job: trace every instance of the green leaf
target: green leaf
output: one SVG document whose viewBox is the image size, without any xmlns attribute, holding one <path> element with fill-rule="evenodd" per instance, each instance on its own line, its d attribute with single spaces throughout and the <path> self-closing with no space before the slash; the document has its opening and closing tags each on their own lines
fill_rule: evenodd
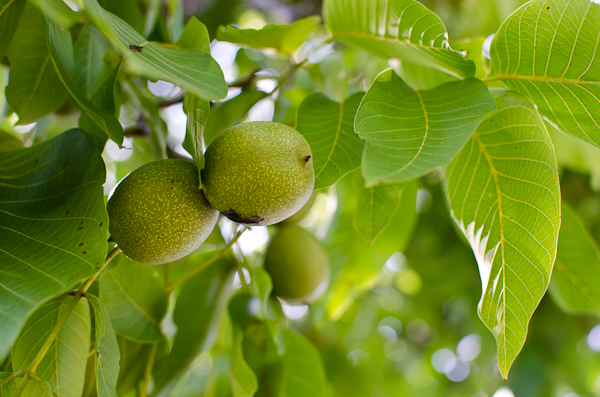
<svg viewBox="0 0 600 397">
<path fill-rule="evenodd" d="M 116 114 L 116 108 L 114 90 L 120 68 L 116 67 L 103 84 L 99 91 L 95 96 L 92 101 L 95 106 L 108 114 Z M 103 152 L 108 137 L 105 131 L 87 113 L 83 112 L 79 121 L 79 127 L 96 146 L 99 152 Z"/>
<path fill-rule="evenodd" d="M 353 95 L 341 103 L 330 100 L 324 95 L 319 93 L 308 96 L 299 106 L 296 124 L 296 128 L 307 140 L 310 144 L 313 156 L 313 165 L 315 172 L 315 189 L 325 188 L 334 184 L 345 175 L 361 166 L 361 157 L 364 145 L 354 130 L 354 118 L 364 93 L 360 92 Z"/>
<path fill-rule="evenodd" d="M 157 43 L 149 42 L 121 19 L 108 12 L 104 11 L 95 0 L 83 0 L 85 10 L 98 28 L 125 57 L 128 70 L 135 74 L 141 75 L 154 80 L 165 80 L 177 85 L 190 92 L 206 100 L 214 100 L 224 98 L 227 94 L 228 88 L 219 65 L 208 53 L 195 49 L 179 49 L 161 46 Z M 129 45 L 138 45 L 144 47 L 142 51 L 133 53 L 130 49 Z"/>
<path fill-rule="evenodd" d="M 95 373 L 96 393 L 98 397 L 117 397 L 117 391 L 116 389 L 119 372 L 119 367 L 120 353 L 116 336 L 107 311 L 96 296 L 89 294 L 87 296 L 89 302 L 93 309 L 95 329 L 95 352 L 93 353 L 95 368 Z"/>
<path fill-rule="evenodd" d="M 17 30 L 21 16 L 26 4 L 26 0 L 0 0 L 0 36 L 2 39 L 0 42 L 0 60 L 2 60 L 6 54 L 14 34 Z"/>
<path fill-rule="evenodd" d="M 383 183 L 403 182 L 428 173 L 450 161 L 462 147 L 481 120 L 496 107 L 487 87 L 480 80 L 472 79 L 447 83 L 431 90 L 423 91 L 414 91 L 408 86 L 390 69 L 380 74 L 363 99 L 355 119 L 355 129 L 366 142 L 363 157 L 363 174 L 367 187 Z"/>
<path fill-rule="evenodd" d="M 136 389 L 138 384 L 143 377 L 146 364 L 150 356 L 150 353 L 153 348 L 153 344 L 140 344 L 123 337 L 117 334 L 117 341 L 120 354 L 119 369 L 119 373 L 117 387 L 118 396 L 126 396 L 132 389 Z"/>
<path fill-rule="evenodd" d="M 402 191 L 407 183 L 401 183 L 399 184 L 390 184 L 361 189 L 359 197 L 358 209 L 354 217 L 354 226 L 358 231 L 366 240 L 367 246 L 371 246 L 380 233 L 389 225 L 400 205 Z"/>
<path fill-rule="evenodd" d="M 122 258 L 120 265 L 109 271 L 102 273 L 100 277 L 100 297 L 105 308 L 108 313 L 115 331 L 126 337 L 135 341 L 149 343 L 162 341 L 164 337 L 161 330 L 160 323 L 167 310 L 168 299 L 163 280 L 153 267 Z"/>
<path fill-rule="evenodd" d="M 86 98 L 77 86 L 75 82 L 75 67 L 71 35 L 68 30 L 60 27 L 53 21 L 48 21 L 47 26 L 49 33 L 49 37 L 48 44 L 53 64 L 61 80 L 72 97 L 89 117 L 104 130 L 110 138 L 118 144 L 121 144 L 123 137 L 123 130 L 121 125 L 114 115 L 114 113 L 98 107 Z"/>
<path fill-rule="evenodd" d="M 184 149 L 188 151 L 192 155 L 198 166 L 199 176 L 204 166 L 203 135 L 210 113 L 210 102 L 202 99 L 195 95 L 187 92 L 184 97 L 183 109 L 187 116 L 186 135 L 183 144 Z M 186 26 L 180 38 L 177 43 L 181 48 L 195 48 L 210 53 L 210 39 L 206 26 L 195 18 L 191 18 Z M 202 187 L 201 175 L 199 188 Z"/>
<path fill-rule="evenodd" d="M 459 80 L 453 76 L 449 75 L 438 70 L 407 62 L 401 62 L 400 67 L 395 70 L 403 81 L 414 90 L 417 91 L 431 90 L 440 85 L 453 81 Z"/>
<path fill-rule="evenodd" d="M 243 116 L 261 99 L 265 98 L 267 94 L 258 90 L 254 87 L 250 87 L 246 89 L 243 89 L 241 93 L 235 97 L 222 103 L 218 104 L 211 109 L 211 115 L 204 131 L 204 140 L 207 147 L 212 141 L 224 130 L 240 122 Z"/>
<path fill-rule="evenodd" d="M 261 377 L 261 390 L 266 389 L 271 397 L 324 397 L 330 395 L 321 356 L 313 344 L 304 337 L 289 330 L 285 330 L 286 353 L 277 362 L 267 367 L 265 376 Z"/>
<path fill-rule="evenodd" d="M 265 326 L 272 340 L 277 347 L 277 351 L 281 356 L 285 351 L 285 341 L 283 333 L 283 327 L 279 318 L 269 308 L 272 289 L 272 281 L 267 271 L 262 267 L 258 267 L 252 270 L 252 280 L 251 287 L 256 288 L 256 292 L 261 302 L 261 316 Z"/>
<path fill-rule="evenodd" d="M 490 52 L 491 60 L 491 69 L 487 81 L 499 81 L 511 90 L 517 91 L 534 102 L 542 116 L 563 131 L 600 148 L 600 57 L 598 57 L 598 47 L 600 32 L 600 4 L 589 0 L 558 0 L 551 2 L 543 0 L 535 0 L 529 2 L 517 10 L 503 23 L 491 44 Z"/>
<path fill-rule="evenodd" d="M 105 207 L 102 185 L 105 181 L 106 171 L 100 154 L 79 130 L 70 130 L 49 141 L 29 148 L 11 152 L 4 152 L 0 158 L 0 261 L 2 268 L 0 295 L 0 360 L 3 360 L 26 319 L 38 306 L 52 297 L 69 290 L 101 268 L 107 252 L 108 218 Z"/>
<path fill-rule="evenodd" d="M 41 379 L 49 382 L 55 395 L 70 397 L 78 397 L 82 394 L 85 378 L 87 358 L 90 349 L 91 329 L 91 322 L 89 306 L 84 297 L 78 302 L 38 367 L 36 373 Z M 51 300 L 37 309 L 29 319 L 22 330 L 12 349 L 13 370 L 17 371 L 26 370 L 35 358 L 61 316 L 62 312 L 66 309 L 73 297 L 68 294 Z M 33 396 L 49 395 L 39 388 L 39 384 L 29 381 L 22 395 Z"/>
<path fill-rule="evenodd" d="M 234 397 L 253 397 L 258 388 L 258 384 L 256 376 L 244 359 L 242 349 L 243 334 L 238 327 L 234 327 L 233 334 L 234 332 L 233 348 L 231 353 L 231 357 L 229 375 L 232 389 Z"/>
<path fill-rule="evenodd" d="M 600 252 L 594 239 L 585 228 L 576 214 L 568 205 L 562 202 L 561 227 L 558 245 L 557 257 L 550 286 L 550 291 L 553 297 L 563 309 L 569 312 L 582 313 L 600 314 L 600 292 L 597 287 L 600 283 Z"/>
<path fill-rule="evenodd" d="M 155 386 L 155 390 L 160 391 L 167 385 L 174 386 L 173 380 L 181 375 L 199 352 L 211 347 L 214 342 L 216 329 L 224 312 L 231 293 L 231 286 L 234 273 L 230 271 L 232 265 L 229 259 L 221 259 L 216 262 L 190 279 L 186 281 L 178 295 L 173 316 L 173 320 L 178 329 L 169 355 L 156 366 L 153 375 Z M 213 254 L 205 255 L 205 260 Z"/>
<path fill-rule="evenodd" d="M 325 0 L 323 7 L 323 14 L 333 34 L 333 38 L 364 49 L 383 58 L 398 58 L 406 62 L 410 62 L 437 69 L 460 78 L 474 76 L 475 66 L 472 61 L 466 60 L 462 54 L 451 49 L 448 40 L 448 34 L 442 21 L 437 15 L 415 0 L 390 0 L 383 2 L 375 0 Z"/>
<path fill-rule="evenodd" d="M 338 213 L 327 235 L 325 240 L 332 263 L 332 267 L 341 265 L 341 270 L 330 288 L 331 292 L 327 304 L 327 310 L 329 317 L 335 320 L 342 316 L 358 296 L 369 290 L 377 278 L 386 262 L 394 253 L 405 250 L 410 238 L 417 219 L 416 209 L 417 193 L 419 186 L 419 180 L 410 181 L 401 192 L 400 205 L 388 225 L 379 235 L 370 248 L 366 243 L 365 238 L 357 232 L 353 226 L 355 214 L 359 205 L 357 191 L 364 189 L 363 180 L 357 170 L 351 177 L 344 178 L 336 187 L 338 194 Z"/>
<path fill-rule="evenodd" d="M 74 78 L 76 85 L 84 96 L 88 99 L 93 98 L 100 88 L 104 80 L 104 70 L 105 68 L 104 59 L 109 50 L 109 45 L 105 38 L 89 23 L 84 26 L 74 49 Z"/>
<path fill-rule="evenodd" d="M 555 258 L 560 220 L 560 197 L 557 167 L 553 146 L 543 122 L 533 107 L 525 98 L 513 93 L 505 93 L 496 97 L 497 110 L 480 123 L 470 140 L 448 167 L 446 192 L 450 205 L 451 215 L 471 245 L 478 263 L 482 284 L 482 295 L 478 309 L 480 317 L 496 338 L 500 371 L 505 379 L 513 362 L 524 344 L 529 322 L 548 286 Z"/>
<path fill-rule="evenodd" d="M 19 139 L 12 135 L 0 130 L 0 152 L 4 152 L 22 149 L 24 146 L 23 142 Z"/>
<path fill-rule="evenodd" d="M 210 54 L 210 45 L 211 41 L 206 26 L 196 18 L 190 18 L 176 44 L 178 47 L 185 48 L 196 49 Z"/>
<path fill-rule="evenodd" d="M 21 22 L 8 51 L 8 57 L 11 62 L 9 81 L 6 91 L 7 104 L 19 115 L 19 125 L 31 123 L 60 108 L 67 98 L 67 92 L 57 75 L 50 58 L 50 54 L 48 50 L 46 34 L 47 28 L 43 17 L 39 11 L 32 6 L 27 6 L 21 18 Z"/>
<path fill-rule="evenodd" d="M 289 25 L 281 25 L 269 24 L 260 29 L 240 29 L 230 26 L 221 26 L 217 31 L 217 39 L 221 41 L 225 41 L 248 47 L 260 49 L 272 48 L 289 55 L 293 55 L 300 46 L 320 22 L 320 18 L 316 16 L 301 19 Z"/>
</svg>

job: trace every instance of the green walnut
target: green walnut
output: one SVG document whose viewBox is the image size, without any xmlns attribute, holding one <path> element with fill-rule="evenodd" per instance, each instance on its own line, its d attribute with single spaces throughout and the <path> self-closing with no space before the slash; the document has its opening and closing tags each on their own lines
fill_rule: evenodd
<svg viewBox="0 0 600 397">
<path fill-rule="evenodd" d="M 313 190 L 315 178 L 314 174 L 311 149 L 305 138 L 293 128 L 274 122 L 248 122 L 230 128 L 217 137 L 208 147 L 205 154 L 205 166 L 202 172 L 203 189 L 210 204 L 233 221 L 247 225 L 271 225 L 289 217 L 301 209 L 309 199 Z"/>
<path fill-rule="evenodd" d="M 273 285 L 273 293 L 280 298 L 290 304 L 310 304 L 326 291 L 329 275 L 329 261 L 327 253 L 318 240 L 311 233 L 300 227 L 293 225 L 285 225 L 279 228 L 267 248 L 264 263 L 265 270 L 270 274 Z"/>
<path fill-rule="evenodd" d="M 109 228 L 112 237 L 126 256 L 137 262 L 148 264 L 163 264 L 182 258 L 200 246 L 214 229 L 219 213 L 209 204 L 199 187 L 199 176 L 197 166 L 185 160 L 168 159 L 149 163 L 135 170 L 120 181 L 109 200 L 107 206 L 110 223 Z"/>
</svg>

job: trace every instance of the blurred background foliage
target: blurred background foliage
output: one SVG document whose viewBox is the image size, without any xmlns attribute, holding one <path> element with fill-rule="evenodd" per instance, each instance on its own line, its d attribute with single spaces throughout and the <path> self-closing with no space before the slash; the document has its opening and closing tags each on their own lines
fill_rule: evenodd
<svg viewBox="0 0 600 397">
<path fill-rule="evenodd" d="M 328 248 L 332 262 L 332 284 L 327 294 L 309 307 L 283 306 L 282 321 L 309 339 L 320 352 L 333 396 L 388 396 L 555 397 L 600 396 L 600 327 L 595 316 L 572 316 L 561 311 L 547 293 L 533 317 L 525 347 L 516 360 L 508 381 L 503 381 L 497 368 L 495 341 L 476 314 L 482 286 L 472 251 L 449 217 L 439 170 L 408 186 L 403 193 L 401 210 L 371 250 L 356 247 L 356 232 L 351 224 L 358 202 L 354 192 L 361 176 L 354 171 L 328 190 L 319 192 L 310 213 L 300 224 L 313 232 Z M 226 128 L 241 121 L 272 120 L 294 126 L 297 106 L 312 92 L 321 92 L 337 102 L 356 92 L 365 91 L 379 72 L 390 66 L 387 61 L 341 44 L 331 44 L 310 55 L 309 63 L 284 83 L 277 95 L 267 96 L 275 87 L 276 79 L 291 67 L 290 57 L 275 52 L 254 50 L 215 40 L 210 48 L 231 86 L 229 98 L 211 105 L 211 115 L 204 138 L 208 141 Z M 108 173 L 105 194 L 128 173 L 147 162 L 164 157 L 165 147 L 170 157 L 189 156 L 182 148 L 186 121 L 180 101 L 182 91 L 168 83 L 128 77 L 116 94 L 121 102 L 120 118 L 126 137 L 123 150 L 110 140 L 103 154 Z M 103 7 L 119 16 L 152 41 L 175 42 L 185 22 L 193 15 L 205 24 L 212 38 L 220 25 L 232 24 L 244 28 L 259 28 L 269 23 L 288 23 L 321 12 L 321 0 L 169 0 L 165 1 L 103 0 Z M 252 295 L 236 276 L 228 309 L 231 315 L 206 319 L 211 348 L 190 359 L 191 365 L 168 391 L 173 396 L 223 396 L 232 394 L 228 376 L 230 355 L 240 328 L 244 329 L 243 354 L 250 367 L 259 373 L 279 347 L 268 335 L 273 330 L 246 310 Z M 552 131 L 561 173 L 562 198 L 577 211 L 596 240 L 600 242 L 600 157 L 597 150 L 558 132 Z M 495 32 L 505 18 L 525 1 L 519 0 L 427 0 L 422 2 L 439 15 L 447 26 L 451 41 L 473 42 L 476 57 L 485 37 Z M 18 117 L 2 102 L 0 151 L 44 141 L 78 124 L 80 113 L 70 101 L 33 125 L 15 126 Z M 119 337 L 122 357 L 119 394 L 133 396 L 151 346 Z M 234 231 L 231 222 L 222 219 L 213 236 L 195 253 L 171 265 L 156 267 L 161 276 L 174 281 L 208 258 Z M 258 277 L 260 262 L 273 227 L 254 227 L 240 239 L 236 257 L 250 270 L 247 276 Z M 173 298 L 161 327 L 170 339 L 175 334 Z M 317 29 L 308 40 L 313 46 L 328 34 Z M 6 86 L 9 68 L 1 66 L 0 83 Z M 284 338 L 289 345 L 305 342 Z M 159 346 L 156 364 L 164 353 Z"/>
</svg>

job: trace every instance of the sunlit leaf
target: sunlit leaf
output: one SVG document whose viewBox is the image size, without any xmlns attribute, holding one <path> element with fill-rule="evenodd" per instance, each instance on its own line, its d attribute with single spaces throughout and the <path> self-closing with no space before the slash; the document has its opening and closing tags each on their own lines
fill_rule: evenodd
<svg viewBox="0 0 600 397">
<path fill-rule="evenodd" d="M 100 277 L 100 298 L 109 316 L 115 331 L 130 339 L 141 342 L 160 342 L 164 338 L 159 324 L 166 312 L 167 306 L 167 296 L 163 280 L 151 266 L 138 263 L 122 257 L 120 264 L 112 270 L 103 273 Z"/>
<path fill-rule="evenodd" d="M 181 87 L 187 91 L 193 93 L 206 100 L 214 100 L 224 98 L 227 94 L 227 87 L 221 69 L 215 60 L 206 52 L 196 49 L 179 49 L 166 47 L 154 42 L 149 42 L 121 19 L 102 9 L 96 0 L 82 0 L 85 10 L 98 28 L 125 57 L 127 61 L 126 66 L 133 73 L 141 75 L 151 79 L 157 79 L 168 81 Z M 131 52 L 130 45 L 136 45 L 144 47 L 142 51 Z"/>
<path fill-rule="evenodd" d="M 306 138 L 310 145 L 313 157 L 313 165 L 315 172 L 315 189 L 325 188 L 334 184 L 345 175 L 360 166 L 362 153 L 364 144 L 354 131 L 354 118 L 364 93 L 356 93 L 341 103 L 333 101 L 322 94 L 314 94 L 306 98 L 299 107 L 296 125 L 296 129 Z"/>
<path fill-rule="evenodd" d="M 528 324 L 548 286 L 555 258 L 560 220 L 560 198 L 557 167 L 553 146 L 543 122 L 531 104 L 524 98 L 516 94 L 506 93 L 496 97 L 498 108 L 479 125 L 471 138 L 447 169 L 447 195 L 452 216 L 472 247 L 479 266 L 483 292 L 478 308 L 480 317 L 496 338 L 500 371 L 505 379 L 525 341 Z"/>
<path fill-rule="evenodd" d="M 508 88 L 519 92 L 535 103 L 543 117 L 562 130 L 600 148 L 600 57 L 598 51 L 600 39 L 600 5 L 597 1 L 585 0 L 558 0 L 550 2 L 543 0 L 535 0 L 527 3 L 512 14 L 503 24 L 494 38 L 490 48 L 491 68 L 487 81 L 499 81 Z"/>
<path fill-rule="evenodd" d="M 561 307 L 570 312 L 575 312 L 600 314 L 600 293 L 598 287 L 600 283 L 600 252 L 595 241 L 584 227 L 578 217 L 568 205 L 563 202 L 562 206 L 560 234 L 558 244 L 557 257 L 550 286 L 550 291 Z"/>
<path fill-rule="evenodd" d="M 75 66 L 71 35 L 69 31 L 59 26 L 54 21 L 48 21 L 47 26 L 49 33 L 48 43 L 52 61 L 56 69 L 61 80 L 73 98 L 89 117 L 116 143 L 121 144 L 123 137 L 123 128 L 115 116 L 114 112 L 107 111 L 107 109 L 100 108 L 86 98 L 75 82 Z"/>
<path fill-rule="evenodd" d="M 380 233 L 389 225 L 400 205 L 401 197 L 401 192 L 407 183 L 401 183 L 397 184 L 389 184 L 366 188 L 361 189 L 357 211 L 354 217 L 354 226 L 365 239 L 368 247 L 370 246 Z"/>
<path fill-rule="evenodd" d="M 119 371 L 119 367 L 120 353 L 115 333 L 110 320 L 109 314 L 103 307 L 99 299 L 95 295 L 88 294 L 88 299 L 93 310 L 95 329 L 95 338 L 94 351 L 92 354 L 94 358 L 96 393 L 98 397 L 117 397 L 117 392 L 116 388 Z"/>
<path fill-rule="evenodd" d="M 87 301 L 84 297 L 78 302 L 38 367 L 36 374 L 42 379 L 49 382 L 55 395 L 70 397 L 78 397 L 82 394 L 84 383 L 87 358 L 90 347 L 91 328 L 90 309 Z M 61 316 L 73 298 L 70 294 L 54 299 L 40 306 L 27 321 L 12 349 L 13 367 L 15 371 L 26 370 L 35 358 Z M 24 395 L 31 396 L 48 396 L 37 382 L 29 381 L 24 391 Z"/>
<path fill-rule="evenodd" d="M 260 29 L 240 29 L 230 26 L 220 27 L 217 32 L 217 39 L 223 41 L 231 42 L 240 45 L 261 49 L 272 48 L 292 56 L 307 37 L 316 27 L 319 24 L 320 18 L 315 16 L 299 20 L 289 25 L 280 25 L 270 24 L 265 26 Z"/>
<path fill-rule="evenodd" d="M 33 147 L 12 152 L 4 152 L 0 158 L 0 261 L 2 268 L 0 295 L 0 361 L 4 358 L 26 319 L 40 304 L 56 295 L 69 290 L 102 267 L 107 250 L 108 218 L 105 207 L 103 189 L 106 173 L 100 154 L 79 130 L 70 130 L 49 141 Z"/>
<path fill-rule="evenodd" d="M 440 166 L 447 164 L 462 147 L 476 127 L 479 121 L 495 108 L 494 101 L 487 88 L 480 80 L 472 79 L 447 83 L 428 91 L 414 91 L 408 86 L 390 69 L 380 74 L 363 99 L 355 119 L 355 129 L 366 142 L 363 157 L 363 173 L 367 187 L 383 183 L 403 182 L 425 174 Z"/>
<path fill-rule="evenodd" d="M 153 376 L 156 390 L 161 390 L 184 372 L 185 368 L 190 364 L 200 351 L 210 347 L 214 342 L 216 327 L 223 314 L 230 295 L 233 274 L 230 270 L 231 266 L 229 259 L 221 259 L 187 281 L 183 286 L 177 297 L 177 302 L 173 316 L 173 320 L 178 329 L 169 355 L 155 368 Z"/>
<path fill-rule="evenodd" d="M 0 36 L 2 39 L 0 42 L 0 60 L 3 59 L 8 49 L 12 39 L 18 27 L 21 16 L 26 4 L 26 0 L 0 0 Z"/>
<path fill-rule="evenodd" d="M 398 58 L 404 61 L 435 68 L 460 78 L 473 76 L 475 69 L 473 62 L 466 60 L 462 54 L 451 49 L 448 40 L 448 34 L 442 21 L 437 15 L 415 0 L 325 0 L 323 8 L 323 14 L 333 34 L 333 38 L 364 49 L 383 58 Z"/>
<path fill-rule="evenodd" d="M 56 73 L 47 46 L 47 30 L 44 18 L 38 10 L 32 6 L 27 6 L 21 18 L 21 22 L 8 50 L 8 57 L 11 62 L 11 66 L 8 86 L 6 88 L 6 98 L 9 105 L 19 116 L 19 124 L 26 124 L 31 123 L 60 108 L 67 98 L 67 93 Z"/>
</svg>

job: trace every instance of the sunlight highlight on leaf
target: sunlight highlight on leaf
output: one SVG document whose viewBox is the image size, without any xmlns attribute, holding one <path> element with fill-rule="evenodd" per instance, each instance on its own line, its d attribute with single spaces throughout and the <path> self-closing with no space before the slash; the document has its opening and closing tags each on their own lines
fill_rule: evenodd
<svg viewBox="0 0 600 397">
<path fill-rule="evenodd" d="M 543 117 L 561 130 L 600 148 L 600 5 L 590 0 L 535 0 L 527 3 L 512 14 L 503 24 L 494 38 L 490 48 L 491 70 L 486 80 L 491 81 L 499 81 L 509 89 L 517 91 L 535 103 Z"/>
<path fill-rule="evenodd" d="M 473 62 L 465 59 L 463 54 L 450 48 L 447 31 L 441 19 L 416 0 L 325 0 L 323 7 L 323 14 L 333 34 L 333 39 L 338 39 L 352 45 L 360 47 L 382 58 L 398 58 L 404 61 L 431 67 L 460 78 L 474 76 L 475 66 Z"/>
<path fill-rule="evenodd" d="M 480 317 L 496 338 L 500 371 L 505 379 L 513 362 L 524 344 L 529 322 L 548 286 L 556 254 L 560 215 L 560 196 L 556 161 L 553 146 L 543 122 L 528 101 L 517 94 L 505 93 L 496 97 L 498 108 L 480 123 L 470 140 L 447 168 L 447 181 L 446 192 L 450 205 L 451 215 L 471 245 L 479 266 L 483 292 L 478 308 Z"/>
</svg>

